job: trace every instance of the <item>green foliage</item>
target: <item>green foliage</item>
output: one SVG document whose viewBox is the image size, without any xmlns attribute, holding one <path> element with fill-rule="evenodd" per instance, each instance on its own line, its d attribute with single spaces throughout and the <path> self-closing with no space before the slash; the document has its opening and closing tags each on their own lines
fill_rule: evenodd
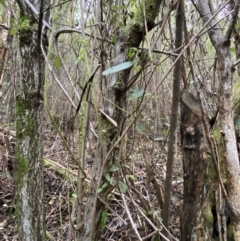
<svg viewBox="0 0 240 241">
<path fill-rule="evenodd" d="M 120 190 L 123 194 L 126 193 L 126 192 L 128 188 L 126 184 L 120 180 L 119 179 L 118 183 Z"/>
<path fill-rule="evenodd" d="M 48 240 L 53 241 L 56 239 L 51 235 L 52 234 L 48 231 L 46 231 L 46 235 L 48 239 Z"/>
<path fill-rule="evenodd" d="M 109 172 L 114 172 L 120 169 L 119 168 L 119 167 L 113 164 L 110 169 Z"/>
<path fill-rule="evenodd" d="M 138 51 L 138 49 L 134 47 L 130 48 L 129 49 L 128 54 L 128 58 L 131 60 L 135 57 Z"/>
<path fill-rule="evenodd" d="M 168 132 L 170 132 L 166 129 L 165 129 L 163 131 L 162 129 L 162 134 L 165 138 L 166 137 L 168 136 Z"/>
<path fill-rule="evenodd" d="M 106 209 L 102 212 L 101 216 L 100 225 L 101 227 L 105 227 L 109 219 L 109 214 L 107 209 Z"/>
<path fill-rule="evenodd" d="M 114 177 L 110 176 L 110 173 L 106 173 L 105 176 L 106 180 L 110 183 L 112 184 L 114 179 L 112 178 Z"/>
<path fill-rule="evenodd" d="M 103 176 L 106 178 L 106 182 L 104 182 L 102 186 L 99 188 L 97 192 L 100 193 L 107 187 L 110 185 L 108 184 L 113 185 L 114 185 L 114 179 L 115 181 L 113 174 L 115 172 L 119 170 L 119 167 L 114 164 L 110 167 L 109 171 Z"/>
<path fill-rule="evenodd" d="M 20 29 L 28 30 L 30 27 L 30 21 L 27 16 L 24 16 L 21 20 L 20 25 Z"/>
<path fill-rule="evenodd" d="M 0 0 L 0 7 L 5 8 L 6 6 L 6 0 Z M 2 15 L 2 12 L 1 13 Z"/>
<path fill-rule="evenodd" d="M 61 68 L 63 64 L 61 59 L 60 56 L 59 56 L 53 52 L 50 52 L 49 50 L 49 59 L 53 61 L 54 63 L 56 68 Z M 63 58 L 64 60 L 64 57 Z"/>
<path fill-rule="evenodd" d="M 77 194 L 76 193 L 72 193 L 72 197 L 75 198 L 77 198 Z"/>
<path fill-rule="evenodd" d="M 129 61 L 122 63 L 108 69 L 102 72 L 102 75 L 106 76 L 107 75 L 111 74 L 116 73 L 129 68 L 134 65 L 137 61 Z"/>
<path fill-rule="evenodd" d="M 232 54 L 236 54 L 236 50 L 235 47 L 231 47 L 233 48 L 230 48 L 230 50 Z"/>
<path fill-rule="evenodd" d="M 155 0 L 149 0 L 147 1 L 143 0 L 139 3 L 134 1 L 133 0 L 134 4 L 132 4 L 132 10 L 134 14 L 134 18 L 132 19 L 128 29 L 126 29 L 127 33 L 132 32 L 132 30 L 138 31 L 142 31 L 144 27 L 144 14 L 148 22 L 153 23 L 159 11 L 159 6 L 160 2 Z M 145 13 L 143 13 L 143 8 L 145 11 Z M 144 8 L 143 6 L 144 3 Z"/>
<path fill-rule="evenodd" d="M 77 57 L 76 64 L 80 62 L 80 61 L 87 62 L 89 58 L 88 54 L 86 50 L 87 46 L 85 44 L 84 47 L 81 48 L 79 52 L 79 56 Z"/>
<path fill-rule="evenodd" d="M 105 182 L 97 191 L 97 193 L 101 193 L 108 185 L 109 184 Z"/>
<path fill-rule="evenodd" d="M 127 177 L 133 180 L 134 181 L 138 180 L 138 178 L 134 175 L 128 175 L 125 177 Z"/>
<path fill-rule="evenodd" d="M 143 96 L 144 93 L 144 89 L 133 88 L 130 92 L 129 97 L 130 100 L 133 100 L 138 98 L 142 96 Z"/>
<path fill-rule="evenodd" d="M 62 67 L 62 62 L 59 56 L 56 56 L 54 62 L 55 62 L 55 66 L 58 68 Z"/>
<path fill-rule="evenodd" d="M 111 40 L 113 45 L 116 44 L 117 40 L 117 37 L 114 35 L 113 35 Z"/>
<path fill-rule="evenodd" d="M 29 20 L 28 16 L 23 16 L 20 20 L 20 22 L 14 19 L 14 21 L 12 18 L 12 27 L 10 31 L 10 34 L 13 35 L 14 35 L 21 30 L 29 30 L 31 27 L 30 22 L 30 18 Z"/>
<path fill-rule="evenodd" d="M 149 212 L 148 210 L 148 215 L 153 215 L 154 214 L 154 210 L 150 210 Z"/>
<path fill-rule="evenodd" d="M 17 30 L 16 28 L 12 28 L 10 31 L 10 35 L 14 36 L 15 34 L 16 36 Z"/>
</svg>

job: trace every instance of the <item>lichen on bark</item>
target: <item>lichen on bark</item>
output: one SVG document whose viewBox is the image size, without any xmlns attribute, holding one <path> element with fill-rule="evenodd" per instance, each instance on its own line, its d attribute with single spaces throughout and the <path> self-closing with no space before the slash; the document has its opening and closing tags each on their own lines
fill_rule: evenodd
<svg viewBox="0 0 240 241">
<path fill-rule="evenodd" d="M 31 28 L 19 29 L 19 36 L 20 42 L 19 46 L 20 60 L 20 83 L 16 100 L 16 141 L 17 175 L 17 209 L 18 231 L 18 236 L 19 240 L 32 241 L 46 241 L 45 225 L 44 188 L 43 163 L 43 135 L 42 131 L 43 113 L 43 95 L 44 71 L 45 61 L 39 45 L 38 21 L 33 16 L 29 14 L 28 18 L 31 19 Z M 43 47 L 47 46 L 47 41 L 44 29 L 40 28 L 43 32 L 41 39 Z M 18 2 L 22 11 L 21 16 L 28 14 L 23 12 L 24 9 L 23 2 L 19 0 Z M 38 10 L 38 6 L 42 1 L 37 1 L 35 6 Z"/>
<path fill-rule="evenodd" d="M 17 152 L 16 155 L 16 160 L 18 169 L 17 174 L 17 180 L 18 184 L 22 185 L 23 184 L 23 180 L 24 176 L 28 173 L 29 169 L 29 167 L 27 159 L 20 154 L 22 153 Z"/>
<path fill-rule="evenodd" d="M 146 35 L 146 31 L 145 24 L 146 23 L 148 31 L 150 31 L 155 26 L 154 22 L 159 12 L 159 8 L 162 1 L 151 0 L 149 1 L 142 0 L 139 6 L 135 10 L 133 19 L 129 22 L 128 26 L 125 29 L 125 33 L 127 34 L 128 38 L 127 42 L 130 47 L 139 47 L 140 42 L 142 41 L 144 36 Z"/>
</svg>

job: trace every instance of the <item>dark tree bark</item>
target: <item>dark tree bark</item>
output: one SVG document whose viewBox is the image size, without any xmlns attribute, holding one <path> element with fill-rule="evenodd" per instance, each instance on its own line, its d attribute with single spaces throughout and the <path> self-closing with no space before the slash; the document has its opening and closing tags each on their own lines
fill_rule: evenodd
<svg viewBox="0 0 240 241">
<path fill-rule="evenodd" d="M 190 93 L 185 90 L 182 95 L 181 108 L 181 142 L 183 154 L 184 189 L 183 204 L 181 218 L 181 241 L 209 240 L 203 223 L 202 222 L 202 218 L 203 212 L 202 208 L 205 200 L 206 200 L 206 191 L 208 188 L 208 168 L 211 161 L 211 157 L 208 153 L 208 147 L 203 124 L 200 101 Z"/>
<path fill-rule="evenodd" d="M 19 84 L 20 86 L 16 99 L 16 151 L 17 173 L 17 207 L 18 229 L 18 239 L 26 241 L 42 241 L 46 240 L 44 204 L 44 189 L 43 166 L 43 135 L 42 131 L 43 111 L 43 96 L 44 74 L 45 61 L 41 49 L 41 42 L 45 48 L 47 44 L 45 33 L 42 30 L 42 24 L 43 16 L 41 13 L 44 5 L 44 1 L 29 1 L 40 14 L 37 19 L 29 9 L 24 0 L 18 2 L 21 12 L 21 16 L 27 16 L 29 20 L 29 27 L 24 29 L 19 30 L 21 67 Z"/>
<path fill-rule="evenodd" d="M 163 223 L 166 229 L 168 229 L 169 223 L 170 204 L 171 196 L 172 177 L 174 158 L 176 138 L 177 138 L 177 131 L 178 113 L 180 93 L 180 86 L 182 73 L 181 70 L 181 66 L 182 62 L 180 58 L 174 67 L 173 82 L 172 106 L 171 111 L 171 118 L 169 136 L 169 141 L 168 148 L 166 176 L 165 184 L 164 199 L 163 219 Z M 175 48 L 178 49 L 177 53 L 180 53 L 181 51 L 180 47 L 182 46 L 183 24 L 183 15 L 184 1 L 180 0 L 178 5 L 176 19 L 176 33 Z M 163 235 L 168 236 L 167 230 L 164 230 Z"/>
</svg>

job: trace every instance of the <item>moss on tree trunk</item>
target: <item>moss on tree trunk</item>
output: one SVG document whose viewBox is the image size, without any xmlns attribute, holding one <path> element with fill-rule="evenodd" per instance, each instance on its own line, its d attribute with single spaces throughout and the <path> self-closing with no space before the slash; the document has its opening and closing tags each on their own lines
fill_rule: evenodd
<svg viewBox="0 0 240 241">
<path fill-rule="evenodd" d="M 17 209 L 18 231 L 18 239 L 26 241 L 42 241 L 46 240 L 44 202 L 43 151 L 43 135 L 42 131 L 43 113 L 43 95 L 44 73 L 45 60 L 39 47 L 39 42 L 38 21 L 29 16 L 30 23 L 28 27 L 19 30 L 20 44 L 20 73 L 19 88 L 16 100 L 16 155 L 17 177 Z M 42 37 L 43 46 L 46 46 L 46 38 Z M 23 2 L 19 1 L 20 8 L 24 10 Z M 27 12 L 21 12 L 26 16 Z"/>
</svg>

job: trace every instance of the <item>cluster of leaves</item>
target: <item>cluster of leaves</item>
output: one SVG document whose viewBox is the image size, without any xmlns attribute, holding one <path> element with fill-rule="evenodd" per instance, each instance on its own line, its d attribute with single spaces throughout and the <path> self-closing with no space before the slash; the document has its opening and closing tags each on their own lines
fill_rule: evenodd
<svg viewBox="0 0 240 241">
<path fill-rule="evenodd" d="M 26 30 L 30 29 L 31 25 L 30 27 L 30 20 L 27 16 L 23 16 L 19 21 L 13 18 L 12 21 L 12 27 L 10 31 L 11 36 L 12 35 L 16 35 L 20 30 Z"/>
</svg>

